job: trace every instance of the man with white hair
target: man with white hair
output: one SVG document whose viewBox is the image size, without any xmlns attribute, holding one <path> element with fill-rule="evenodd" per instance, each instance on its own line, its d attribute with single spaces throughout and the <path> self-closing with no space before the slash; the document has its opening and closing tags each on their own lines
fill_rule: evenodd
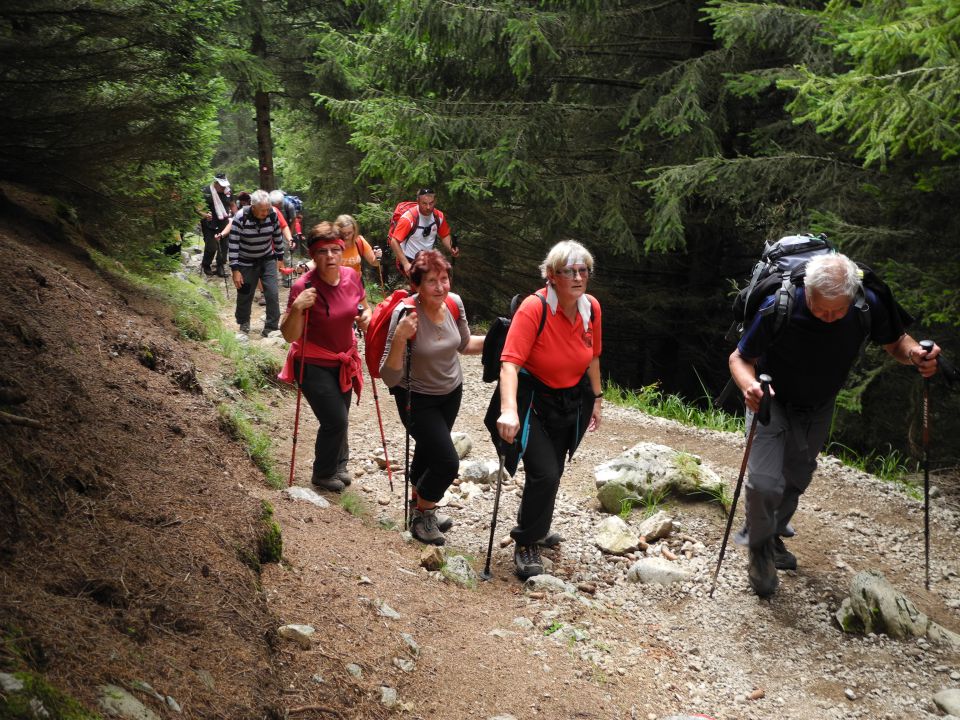
<svg viewBox="0 0 960 720">
<path fill-rule="evenodd" d="M 764 300 L 729 359 L 730 371 L 746 402 L 748 427 L 763 395 L 759 374 L 768 374 L 773 378 L 770 424 L 757 426 L 748 464 L 749 474 L 745 491 L 745 524 L 735 541 L 749 548 L 749 582 L 759 597 L 771 596 L 778 586 L 777 569 L 797 569 L 797 560 L 781 539 L 796 534 L 790 522 L 817 466 L 816 458 L 827 440 L 837 393 L 841 389 L 865 339 L 878 344 L 898 362 L 914 365 L 923 377 L 930 377 L 937 371 L 936 357 L 941 350 L 936 346 L 928 353 L 904 331 L 901 313 L 889 289 L 879 283 L 877 290 L 863 286 L 861 269 L 843 254 L 817 255 L 807 263 L 802 287 L 797 287 L 786 324 L 775 334 L 773 313 L 761 312 L 775 302 L 774 294 Z"/>
<path fill-rule="evenodd" d="M 229 258 L 234 284 L 237 289 L 237 299 L 235 317 L 243 334 L 249 333 L 252 301 L 258 282 L 262 283 L 266 307 L 266 319 L 261 335 L 265 337 L 272 331 L 279 329 L 280 314 L 277 263 L 283 257 L 283 244 L 278 215 L 271 205 L 268 192 L 257 190 L 251 194 L 251 205 L 238 212 L 233 220 L 229 241 Z"/>
</svg>

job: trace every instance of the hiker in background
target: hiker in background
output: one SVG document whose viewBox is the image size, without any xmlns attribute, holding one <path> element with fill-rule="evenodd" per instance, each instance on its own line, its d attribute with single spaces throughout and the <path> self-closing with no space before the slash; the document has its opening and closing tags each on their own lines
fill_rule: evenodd
<svg viewBox="0 0 960 720">
<path fill-rule="evenodd" d="M 396 257 L 398 269 L 406 276 L 410 274 L 410 267 L 418 252 L 432 250 L 438 237 L 453 257 L 459 257 L 459 249 L 453 245 L 450 229 L 443 212 L 436 208 L 436 194 L 431 188 L 420 188 L 417 193 L 417 205 L 406 210 L 397 220 L 388 237 L 388 242 Z"/>
<path fill-rule="evenodd" d="M 229 242 L 229 258 L 237 294 L 235 317 L 242 333 L 248 334 L 250 330 L 251 307 L 257 282 L 262 282 L 266 305 L 266 319 L 261 334 L 264 338 L 272 331 L 278 329 L 280 316 L 277 260 L 282 258 L 282 240 L 277 213 L 271 206 L 268 193 L 263 190 L 257 190 L 251 194 L 251 205 L 239 211 L 233 219 Z"/>
<path fill-rule="evenodd" d="M 302 390 L 319 423 L 316 439 L 311 483 L 328 491 L 341 492 L 352 480 L 346 466 L 349 458 L 348 437 L 349 404 L 353 389 L 359 396 L 362 385 L 362 367 L 353 323 L 365 331 L 371 314 L 363 287 L 356 273 L 342 266 L 343 242 L 332 223 L 322 221 L 311 229 L 306 239 L 306 247 L 316 266 L 296 281 L 290 291 L 287 308 L 280 321 L 284 338 L 292 343 L 281 378 L 290 382 L 300 378 L 300 360 L 304 362 Z M 306 346 L 300 349 L 305 321 L 307 326 Z"/>
<path fill-rule="evenodd" d="M 371 267 L 379 267 L 382 251 L 379 247 L 373 248 L 359 232 L 358 224 L 352 216 L 345 214 L 337 216 L 334 225 L 344 242 L 343 265 L 356 271 L 362 280 L 362 261 L 365 260 Z"/>
<path fill-rule="evenodd" d="M 499 399 L 495 392 L 485 423 L 504 443 L 505 466 L 512 475 L 523 458 L 525 482 L 516 525 L 510 532 L 516 544 L 514 558 L 517 576 L 524 579 L 544 572 L 540 546 L 554 547 L 563 540 L 559 535 L 550 532 L 556 498 L 567 455 L 572 457 L 586 430 L 597 430 L 601 420 L 602 392 L 599 360 L 601 352 L 601 315 L 599 302 L 585 292 L 595 263 L 592 256 L 580 243 L 565 239 L 552 247 L 539 268 L 547 286 L 524 300 L 512 318 L 501 356 Z"/>
<path fill-rule="evenodd" d="M 237 193 L 236 197 L 237 209 L 238 211 L 244 207 L 249 207 L 251 203 L 251 193 L 244 191 Z"/>
<path fill-rule="evenodd" d="M 205 204 L 196 208 L 201 217 L 201 229 L 204 241 L 204 249 L 201 265 L 204 274 L 226 277 L 226 265 L 228 250 L 228 239 L 230 234 L 232 217 L 238 211 L 231 197 L 230 183 L 223 172 L 217 172 L 209 186 L 203 188 L 202 192 Z M 215 256 L 217 264 L 216 269 L 210 267 Z"/>
<path fill-rule="evenodd" d="M 459 456 L 449 435 L 460 408 L 463 376 L 458 354 L 480 354 L 484 337 L 471 335 L 462 301 L 459 296 L 451 293 L 450 264 L 439 251 L 429 250 L 419 253 L 411 268 L 410 281 L 415 293 L 412 306 L 401 302 L 392 315 L 380 370 L 381 376 L 395 398 L 401 420 L 417 442 L 410 468 L 413 510 L 410 527 L 412 535 L 423 543 L 441 545 L 445 543 L 443 532 L 453 524 L 451 519 L 437 514 L 436 506 L 459 472 Z M 410 389 L 410 414 L 406 412 L 407 390 Z"/>
<path fill-rule="evenodd" d="M 807 489 L 828 435 L 836 397 L 861 349 L 865 333 L 859 308 L 852 308 L 861 290 L 866 296 L 870 321 L 867 336 L 900 363 L 915 365 L 922 376 L 931 377 L 936 371 L 939 346 L 928 353 L 905 332 L 896 301 L 885 286 L 876 290 L 862 286 L 858 266 L 842 254 L 816 256 L 806 264 L 804 284 L 797 288 L 789 319 L 774 339 L 774 314 L 761 311 L 774 303 L 775 295 L 769 295 L 747 326 L 738 345 L 729 358 L 731 374 L 747 405 L 747 428 L 763 396 L 758 374 L 765 373 L 773 377 L 770 424 L 757 426 L 748 463 L 749 474 L 745 491 L 745 524 L 734 540 L 749 549 L 748 579 L 753 590 L 760 598 L 772 595 L 778 586 L 777 569 L 797 569 L 797 560 L 781 539 L 796 534 L 790 524 L 801 494 Z"/>
</svg>

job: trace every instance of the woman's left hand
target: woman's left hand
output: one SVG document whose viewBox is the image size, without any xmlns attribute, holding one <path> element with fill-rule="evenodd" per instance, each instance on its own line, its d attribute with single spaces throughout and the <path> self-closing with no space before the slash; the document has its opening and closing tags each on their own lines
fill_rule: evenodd
<svg viewBox="0 0 960 720">
<path fill-rule="evenodd" d="M 600 427 L 602 411 L 602 399 L 597 398 L 594 403 L 589 424 L 588 425 L 587 430 L 591 432 L 595 431 Z"/>
<path fill-rule="evenodd" d="M 371 313 L 369 309 L 365 309 L 356 316 L 355 321 L 360 331 L 365 333 L 371 319 Z"/>
</svg>

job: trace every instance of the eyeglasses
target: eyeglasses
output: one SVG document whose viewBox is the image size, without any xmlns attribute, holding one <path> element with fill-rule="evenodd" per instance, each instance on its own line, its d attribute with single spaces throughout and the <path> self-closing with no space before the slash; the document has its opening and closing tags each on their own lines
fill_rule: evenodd
<svg viewBox="0 0 960 720">
<path fill-rule="evenodd" d="M 585 266 L 581 267 L 566 267 L 558 269 L 554 272 L 559 275 L 571 279 L 578 275 L 581 277 L 588 278 L 592 275 L 592 270 L 588 267 Z"/>
<path fill-rule="evenodd" d="M 334 246 L 336 247 L 330 247 L 318 248 L 312 251 L 316 254 L 321 255 L 328 255 L 332 256 L 342 254 L 344 249 Z"/>
</svg>

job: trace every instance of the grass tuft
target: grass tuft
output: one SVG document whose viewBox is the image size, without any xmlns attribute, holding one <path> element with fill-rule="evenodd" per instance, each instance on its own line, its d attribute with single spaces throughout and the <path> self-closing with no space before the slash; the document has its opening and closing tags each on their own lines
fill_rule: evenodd
<svg viewBox="0 0 960 720">
<path fill-rule="evenodd" d="M 923 499 L 922 490 L 913 478 L 920 472 L 920 463 L 888 445 L 886 454 L 873 450 L 863 455 L 838 442 L 830 442 L 825 451 L 836 457 L 845 465 L 873 475 L 886 482 L 892 483 L 909 496 L 915 499 Z"/>
<path fill-rule="evenodd" d="M 676 421 L 686 425 L 731 432 L 743 432 L 743 418 L 725 412 L 714 406 L 710 397 L 705 395 L 703 400 L 704 408 L 689 402 L 675 394 L 666 394 L 660 390 L 657 382 L 635 390 L 625 389 L 608 380 L 604 394 L 604 398 L 622 405 L 634 408 L 648 414 Z"/>
<path fill-rule="evenodd" d="M 350 514 L 356 517 L 362 517 L 366 510 L 366 505 L 362 497 L 356 492 L 350 490 L 346 490 L 339 496 L 339 505 Z"/>
<path fill-rule="evenodd" d="M 275 489 L 281 489 L 285 483 L 276 468 L 270 452 L 271 446 L 270 436 L 257 430 L 254 426 L 251 416 L 240 407 L 235 405 L 220 404 L 217 409 L 221 428 L 231 437 L 242 444 L 247 454 L 254 463 L 264 474 L 269 485 Z"/>
</svg>

